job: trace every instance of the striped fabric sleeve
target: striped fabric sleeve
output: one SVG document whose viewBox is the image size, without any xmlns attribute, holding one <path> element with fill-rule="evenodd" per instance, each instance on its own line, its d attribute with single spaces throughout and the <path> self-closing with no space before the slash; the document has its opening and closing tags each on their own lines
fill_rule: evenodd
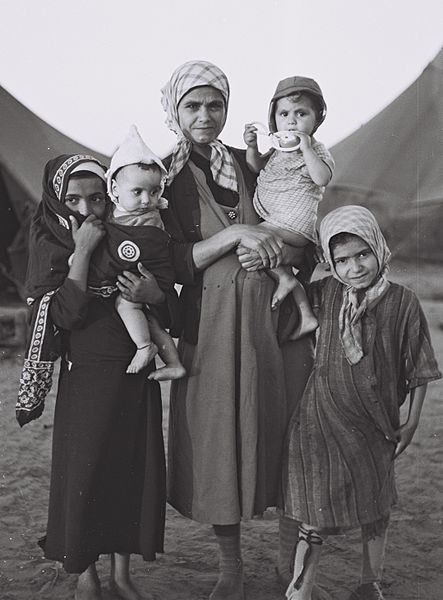
<svg viewBox="0 0 443 600">
<path fill-rule="evenodd" d="M 438 367 L 431 341 L 428 324 L 425 316 L 418 300 L 414 293 L 411 298 L 410 307 L 405 335 L 404 353 L 405 367 L 405 374 L 409 390 L 435 380 L 440 379 L 442 375 Z"/>
</svg>

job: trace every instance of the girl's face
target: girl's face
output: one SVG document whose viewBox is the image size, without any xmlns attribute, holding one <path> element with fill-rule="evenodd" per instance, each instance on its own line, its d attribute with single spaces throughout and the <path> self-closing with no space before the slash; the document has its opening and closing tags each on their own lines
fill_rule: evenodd
<svg viewBox="0 0 443 600">
<path fill-rule="evenodd" d="M 332 252 L 332 257 L 335 267 L 336 273 L 344 283 L 358 290 L 363 290 L 371 286 L 378 274 L 378 263 L 376 258 L 369 246 L 360 238 L 356 236 L 350 240 L 335 246 Z"/>
<path fill-rule="evenodd" d="M 106 216 L 107 205 L 106 194 L 104 188 L 104 182 L 97 176 L 92 174 L 82 177 L 71 177 L 68 182 L 67 189 L 65 195 L 65 204 L 72 212 L 77 213 L 85 217 L 94 214 L 98 219 L 102 219 Z"/>
<path fill-rule="evenodd" d="M 216 139 L 219 135 L 223 128 L 226 116 L 226 110 L 223 97 L 220 91 L 210 86 L 203 86 L 195 88 L 187 93 L 180 101 L 178 108 L 178 121 L 181 129 L 186 138 L 197 145 L 207 145 Z"/>
</svg>

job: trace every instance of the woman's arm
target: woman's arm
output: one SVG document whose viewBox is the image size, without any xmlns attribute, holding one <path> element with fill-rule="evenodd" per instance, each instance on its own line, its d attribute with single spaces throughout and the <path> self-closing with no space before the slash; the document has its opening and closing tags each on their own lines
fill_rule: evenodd
<svg viewBox="0 0 443 600">
<path fill-rule="evenodd" d="M 283 242 L 270 231 L 262 230 L 254 226 L 248 225 L 232 225 L 205 240 L 195 243 L 193 247 L 193 258 L 196 269 L 202 271 L 228 252 L 239 246 L 243 247 L 253 253 L 257 253 L 262 263 L 269 268 L 273 268 L 281 264 Z"/>
<path fill-rule="evenodd" d="M 402 425 L 399 428 L 395 433 L 398 440 L 394 456 L 396 458 L 406 449 L 412 440 L 418 425 L 427 389 L 427 384 L 422 385 L 414 388 L 410 391 L 409 410 L 407 421 Z"/>
<path fill-rule="evenodd" d="M 237 247 L 236 252 L 241 265 L 246 271 L 254 271 L 269 267 L 269 264 L 264 263 L 259 253 L 241 245 Z M 305 247 L 296 247 L 283 243 L 281 250 L 281 260 L 279 264 L 293 266 L 300 269 L 303 264 L 305 259 Z"/>
</svg>

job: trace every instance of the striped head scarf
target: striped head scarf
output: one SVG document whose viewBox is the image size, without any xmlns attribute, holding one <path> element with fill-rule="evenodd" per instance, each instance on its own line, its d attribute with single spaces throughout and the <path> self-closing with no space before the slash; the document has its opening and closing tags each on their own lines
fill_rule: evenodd
<svg viewBox="0 0 443 600">
<path fill-rule="evenodd" d="M 168 185 L 172 182 L 175 177 L 181 170 L 188 160 L 192 150 L 192 142 L 185 137 L 178 122 L 178 105 L 185 95 L 193 88 L 205 86 L 211 86 L 220 92 L 224 100 L 226 109 L 225 116 L 226 117 L 229 99 L 229 85 L 226 75 L 214 64 L 204 61 L 189 61 L 176 69 L 167 83 L 162 89 L 162 105 L 166 113 L 166 124 L 178 137 L 174 150 L 168 176 Z M 237 192 L 238 185 L 232 157 L 226 147 L 219 140 L 215 140 L 209 144 L 211 148 L 210 167 L 215 182 L 222 187 Z"/>
<path fill-rule="evenodd" d="M 345 355 L 350 364 L 356 364 L 363 357 L 361 320 L 366 310 L 374 307 L 386 292 L 390 284 L 386 277 L 389 260 L 391 255 L 385 239 L 373 214 L 367 209 L 361 206 L 351 205 L 338 208 L 327 214 L 322 221 L 320 227 L 320 240 L 323 251 L 330 265 L 334 277 L 344 283 L 343 300 L 339 316 L 339 324 L 341 340 Z M 357 290 L 341 280 L 337 273 L 331 252 L 330 245 L 331 238 L 340 233 L 349 233 L 358 236 L 367 244 L 374 254 L 378 263 L 378 272 L 373 284 L 367 289 L 361 302 L 358 301 Z"/>
</svg>

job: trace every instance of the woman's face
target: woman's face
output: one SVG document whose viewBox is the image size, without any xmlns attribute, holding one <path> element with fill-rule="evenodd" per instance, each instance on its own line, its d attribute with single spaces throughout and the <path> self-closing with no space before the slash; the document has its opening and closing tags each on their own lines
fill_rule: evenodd
<svg viewBox="0 0 443 600">
<path fill-rule="evenodd" d="M 196 145 L 207 145 L 216 139 L 219 135 L 223 128 L 226 116 L 226 110 L 224 100 L 221 92 L 210 86 L 204 86 L 191 89 L 180 101 L 178 108 L 178 114 L 179 124 L 182 131 L 186 138 Z"/>
<path fill-rule="evenodd" d="M 376 257 L 366 242 L 356 236 L 354 238 L 344 243 L 336 245 L 332 252 L 332 258 L 334 262 L 336 273 L 344 283 L 358 290 L 363 290 L 371 286 L 378 274 L 378 263 Z"/>
<path fill-rule="evenodd" d="M 72 212 L 77 213 L 85 217 L 94 214 L 98 219 L 102 219 L 106 216 L 107 207 L 106 192 L 105 194 L 104 183 L 98 176 L 91 174 L 92 175 L 81 177 L 71 177 L 68 182 L 67 189 L 65 195 L 65 204 Z"/>
</svg>

